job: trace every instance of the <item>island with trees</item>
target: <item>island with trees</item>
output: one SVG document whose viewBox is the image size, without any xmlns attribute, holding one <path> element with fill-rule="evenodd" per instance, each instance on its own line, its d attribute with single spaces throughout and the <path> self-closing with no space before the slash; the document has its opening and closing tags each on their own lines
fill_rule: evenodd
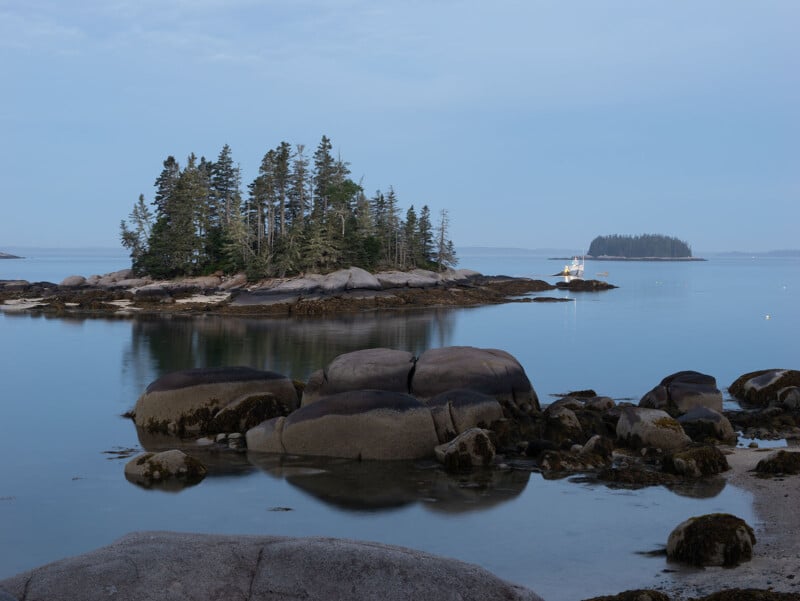
<svg viewBox="0 0 800 601">
<path fill-rule="evenodd" d="M 688 243 L 677 238 L 658 234 L 645 234 L 636 236 L 615 234 L 596 237 L 591 243 L 586 257 L 598 260 L 614 260 L 618 259 L 631 260 L 703 260 L 692 256 L 691 248 Z"/>
<path fill-rule="evenodd" d="M 284 141 L 263 156 L 258 173 L 243 195 L 239 167 L 234 163 L 230 147 L 225 144 L 215 162 L 190 155 L 183 167 L 170 155 L 163 163 L 163 169 L 155 181 L 155 195 L 149 206 L 141 194 L 127 221 L 121 221 L 121 242 L 130 252 L 134 273 L 158 278 L 200 275 L 221 271 L 225 273 L 245 272 L 250 279 L 287 276 L 305 272 L 327 273 L 343 267 L 357 266 L 366 270 L 420 268 L 440 271 L 456 264 L 455 248 L 449 237 L 448 210 L 441 210 L 435 220 L 426 204 L 418 212 L 411 204 L 402 218 L 397 196 L 392 188 L 368 198 L 361 185 L 352 179 L 349 164 L 333 155 L 331 141 L 324 135 L 310 160 L 302 143 L 294 146 Z"/>
</svg>

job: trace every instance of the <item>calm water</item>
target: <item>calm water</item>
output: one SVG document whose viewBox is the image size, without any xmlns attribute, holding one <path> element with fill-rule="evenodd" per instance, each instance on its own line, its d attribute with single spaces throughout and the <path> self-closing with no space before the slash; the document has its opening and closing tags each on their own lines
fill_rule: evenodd
<svg viewBox="0 0 800 601">
<path fill-rule="evenodd" d="M 0 577 L 109 543 L 131 530 L 154 529 L 228 533 L 338 536 L 400 544 L 480 564 L 503 577 L 532 587 L 550 601 L 579 599 L 652 584 L 664 579 L 665 559 L 638 554 L 664 545 L 671 529 L 689 516 L 714 511 L 732 512 L 755 524 L 748 494 L 731 487 L 671 491 L 661 487 L 631 492 L 514 471 L 468 482 L 453 478 L 428 465 L 279 464 L 257 456 L 218 454 L 204 457 L 213 473 L 199 485 L 178 493 L 142 490 L 124 480 L 124 460 L 106 451 L 143 448 L 130 422 L 118 416 L 131 407 L 148 383 L 167 371 L 196 366 L 241 364 L 270 369 L 301 379 L 342 352 L 378 345 L 420 352 L 431 347 L 465 344 L 506 349 L 520 360 L 545 404 L 558 392 L 589 388 L 618 399 L 637 399 L 671 372 L 690 368 L 715 375 L 722 389 L 744 372 L 769 367 L 798 367 L 797 333 L 800 329 L 800 260 L 774 259 L 722 259 L 699 263 L 587 263 L 587 276 L 604 270 L 619 289 L 595 294 L 548 293 L 576 299 L 570 303 L 527 303 L 469 309 L 392 312 L 319 320 L 179 318 L 142 320 L 64 319 L 0 314 L 0 352 L 4 387 L 0 428 L 0 531 Z M 462 265 L 486 272 L 551 278 L 562 263 L 527 257 L 462 257 Z M 73 273 L 88 275 L 126 266 L 86 260 L 82 269 L 42 263 L 37 269 L 41 277 L 0 271 L 0 278 L 59 280 Z"/>
</svg>

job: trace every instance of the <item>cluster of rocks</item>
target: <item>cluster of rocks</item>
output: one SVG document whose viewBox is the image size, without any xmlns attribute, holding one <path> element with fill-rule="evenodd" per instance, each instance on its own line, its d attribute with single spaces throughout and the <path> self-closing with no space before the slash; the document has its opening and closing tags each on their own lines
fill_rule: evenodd
<svg viewBox="0 0 800 601">
<path fill-rule="evenodd" d="M 541 280 L 482 275 L 477 272 L 463 269 L 438 272 L 416 269 L 407 272 L 389 271 L 373 274 L 356 267 L 325 274 L 309 274 L 292 278 L 276 278 L 250 283 L 244 273 L 226 277 L 222 272 L 207 276 L 157 282 L 148 277 L 135 277 L 130 269 L 90 277 L 70 276 L 58 284 L 20 280 L 0 280 L 0 311 L 39 311 L 59 313 L 111 313 L 123 316 L 138 313 L 212 312 L 235 315 L 326 314 L 358 310 L 414 305 L 421 306 L 442 305 L 465 306 L 506 302 L 526 302 L 566 299 L 547 297 L 519 297 L 528 293 L 555 290 L 555 286 Z M 615 288 L 609 283 L 592 281 L 570 283 L 569 289 L 591 291 Z"/>
<path fill-rule="evenodd" d="M 430 349 L 417 357 L 403 350 L 367 349 L 339 356 L 304 382 L 295 382 L 280 374 L 243 367 L 201 368 L 168 374 L 152 383 L 138 400 L 132 415 L 141 432 L 198 438 L 205 444 L 223 442 L 229 446 L 268 453 L 378 460 L 418 459 L 435 456 L 452 469 L 509 463 L 548 473 L 592 472 L 600 479 L 622 485 L 668 484 L 718 474 L 728 469 L 722 447 L 737 443 L 736 423 L 753 420 L 753 411 L 722 411 L 722 395 L 712 376 L 688 370 L 668 376 L 641 398 L 639 404 L 620 403 L 589 390 L 567 395 L 543 409 L 525 370 L 513 356 L 501 350 L 464 347 Z M 797 428 L 797 410 L 778 408 L 782 422 Z M 769 378 L 785 384 L 797 376 L 794 370 L 775 370 Z M 776 385 L 774 394 L 786 396 L 787 386 Z M 767 420 L 779 414 L 769 410 Z"/>
</svg>

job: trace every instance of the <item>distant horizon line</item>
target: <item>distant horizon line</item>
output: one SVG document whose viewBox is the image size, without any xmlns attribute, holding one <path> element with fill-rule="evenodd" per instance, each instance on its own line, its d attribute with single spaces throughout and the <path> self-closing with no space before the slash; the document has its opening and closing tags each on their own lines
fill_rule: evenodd
<svg viewBox="0 0 800 601">
<path fill-rule="evenodd" d="M 574 247 L 536 247 L 500 246 L 471 244 L 456 246 L 457 255 L 471 252 L 490 251 L 494 253 L 502 252 L 506 253 L 539 254 L 564 253 L 569 255 L 582 253 Z M 5 246 L 0 245 L 0 253 L 4 252 L 8 253 L 10 249 L 14 250 L 41 251 L 65 251 L 69 252 L 86 251 L 113 251 L 117 254 L 127 255 L 128 251 L 121 246 L 94 245 L 66 246 L 12 245 Z M 767 250 L 705 250 L 691 253 L 695 258 L 706 254 L 715 255 L 726 254 L 749 255 L 760 255 L 782 253 L 793 254 L 800 254 L 800 248 L 775 248 Z"/>
</svg>

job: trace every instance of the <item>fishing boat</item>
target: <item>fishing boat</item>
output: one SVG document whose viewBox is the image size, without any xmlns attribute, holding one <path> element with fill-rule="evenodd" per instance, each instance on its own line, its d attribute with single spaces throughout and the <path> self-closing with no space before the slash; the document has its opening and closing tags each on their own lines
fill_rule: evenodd
<svg viewBox="0 0 800 601">
<path fill-rule="evenodd" d="M 573 279 L 582 279 L 584 272 L 584 256 L 580 257 L 580 261 L 577 256 L 572 259 L 571 264 L 565 265 L 560 275 Z"/>
</svg>

